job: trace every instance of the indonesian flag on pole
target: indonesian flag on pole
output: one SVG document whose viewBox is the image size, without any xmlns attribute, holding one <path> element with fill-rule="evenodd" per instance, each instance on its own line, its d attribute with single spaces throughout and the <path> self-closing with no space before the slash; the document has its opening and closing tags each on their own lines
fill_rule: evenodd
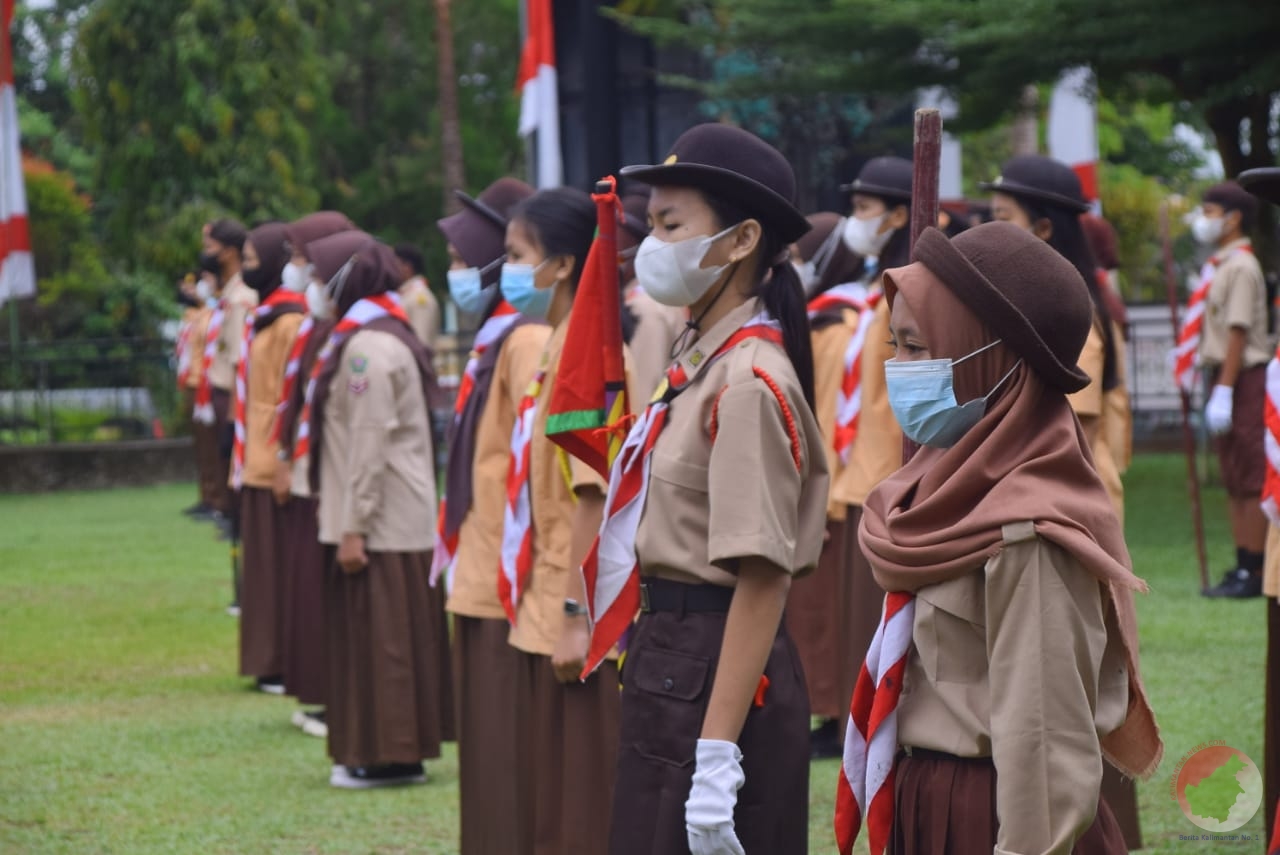
<svg viewBox="0 0 1280 855">
<path fill-rule="evenodd" d="M 536 132 L 536 185 L 540 188 L 556 187 L 562 183 L 562 164 L 558 104 L 558 91 L 551 0 L 525 0 L 527 31 L 519 68 L 518 87 L 521 93 L 520 135 L 527 137 Z"/>
<path fill-rule="evenodd" d="M 1091 203 L 1095 214 L 1101 213 L 1098 183 L 1099 150 L 1096 109 L 1096 88 L 1091 70 L 1084 65 L 1066 70 L 1058 81 L 1051 96 L 1047 130 L 1049 155 L 1073 168 L 1080 179 L 1085 198 Z"/>
<path fill-rule="evenodd" d="M 0 63 L 0 305 L 7 300 L 32 296 L 35 292 L 35 274 L 30 244 L 13 71 L 10 31 L 14 13 L 14 0 L 2 0 L 2 18 L 3 28 Z"/>
</svg>

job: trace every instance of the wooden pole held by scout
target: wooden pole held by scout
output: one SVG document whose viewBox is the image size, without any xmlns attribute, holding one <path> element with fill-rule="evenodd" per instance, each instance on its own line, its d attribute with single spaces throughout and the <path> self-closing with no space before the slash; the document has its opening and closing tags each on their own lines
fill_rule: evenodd
<svg viewBox="0 0 1280 855">
<path fill-rule="evenodd" d="M 1208 565 L 1203 519 L 1200 482 L 1196 458 L 1196 442 L 1191 423 L 1191 398 L 1189 392 L 1179 384 L 1184 452 L 1187 464 L 1188 488 L 1197 553 L 1201 591 L 1207 590 L 1209 586 Z M 1174 263 L 1170 230 L 1168 202 L 1161 204 L 1159 217 L 1166 288 L 1173 338 L 1176 344 L 1179 334 L 1177 280 Z"/>
<path fill-rule="evenodd" d="M 920 234 L 928 227 L 937 227 L 939 214 L 939 192 L 942 133 L 942 120 L 940 111 L 935 108 L 921 108 L 915 112 L 912 198 L 910 232 L 910 243 L 912 247 Z"/>
</svg>

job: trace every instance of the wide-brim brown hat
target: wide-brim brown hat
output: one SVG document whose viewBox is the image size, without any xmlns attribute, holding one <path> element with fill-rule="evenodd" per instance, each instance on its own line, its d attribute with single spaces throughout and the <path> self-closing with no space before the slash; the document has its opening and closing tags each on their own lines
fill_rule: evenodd
<svg viewBox="0 0 1280 855">
<path fill-rule="evenodd" d="M 912 197 L 913 173 L 912 161 L 894 156 L 880 156 L 867 161 L 852 182 L 839 186 L 840 191 L 844 193 L 854 193 L 874 196 L 890 201 L 909 203 Z"/>
<path fill-rule="evenodd" d="M 1077 269 L 1044 241 L 1010 222 L 991 222 L 971 228 L 949 240 L 938 229 L 927 228 L 914 245 L 913 259 L 925 265 L 1048 385 L 1070 395 L 1088 386 L 1091 377 L 1076 365 L 1093 322 L 1093 305 L 1086 286 Z M 892 271 L 886 271 L 886 280 L 892 280 Z"/>
<path fill-rule="evenodd" d="M 1067 165 L 1051 158 L 1039 155 L 1023 155 L 1012 158 L 1003 165 L 1001 172 L 993 181 L 980 183 L 980 188 L 995 192 L 1000 192 L 1022 198 L 1039 201 L 1077 213 L 1083 213 L 1089 210 L 1090 206 L 1083 193 L 1083 189 L 1078 175 Z"/>
<path fill-rule="evenodd" d="M 455 191 L 455 195 L 464 206 L 457 212 L 436 222 L 438 227 L 447 240 L 470 267 L 485 269 L 505 253 L 505 236 L 511 210 L 518 204 L 534 194 L 534 189 L 523 181 L 508 176 L 495 181 L 475 198 L 461 191 Z M 502 268 L 495 265 L 483 274 L 482 285 L 487 287 L 498 282 Z"/>
<path fill-rule="evenodd" d="M 1251 169 L 1240 173 L 1236 180 L 1247 191 L 1257 197 L 1273 204 L 1280 205 L 1280 168 L 1270 167 Z"/>
<path fill-rule="evenodd" d="M 626 166 L 619 172 L 622 176 L 654 186 L 674 186 L 695 188 L 732 205 L 774 232 L 785 245 L 791 243 L 810 229 L 808 222 L 796 206 L 796 183 L 793 170 L 781 153 L 767 143 L 747 131 L 727 125 L 711 123 L 694 126 L 676 140 L 662 164 Z"/>
</svg>

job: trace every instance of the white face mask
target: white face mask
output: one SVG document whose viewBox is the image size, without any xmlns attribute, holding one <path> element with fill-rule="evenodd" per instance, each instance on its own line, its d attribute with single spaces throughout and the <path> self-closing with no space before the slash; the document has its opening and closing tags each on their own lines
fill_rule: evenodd
<svg viewBox="0 0 1280 855">
<path fill-rule="evenodd" d="M 1224 223 L 1223 218 L 1219 217 L 1210 218 L 1201 211 L 1194 216 L 1191 225 L 1192 235 L 1198 243 L 1209 247 L 1216 246 L 1222 235 Z"/>
<path fill-rule="evenodd" d="M 196 282 L 196 296 L 201 302 L 208 303 L 213 297 L 212 288 L 209 282 L 202 278 Z"/>
<path fill-rule="evenodd" d="M 284 269 L 282 277 L 282 287 L 287 291 L 300 294 L 307 290 L 312 269 L 312 264 L 296 264 L 290 261 Z"/>
<path fill-rule="evenodd" d="M 305 294 L 308 310 L 312 317 L 318 320 L 329 320 L 332 315 L 332 307 L 327 297 L 325 287 L 314 281 L 309 281 L 305 288 Z"/>
<path fill-rule="evenodd" d="M 888 216 L 887 212 L 873 218 L 863 219 L 856 217 L 848 217 L 844 224 L 842 237 L 847 247 L 853 252 L 864 257 L 878 256 L 892 236 L 894 230 L 890 229 L 880 232 Z"/>
<path fill-rule="evenodd" d="M 792 263 L 804 290 L 807 295 L 811 294 L 813 288 L 816 284 L 818 279 L 814 261 L 810 260 L 802 263 L 793 261 Z"/>
<path fill-rule="evenodd" d="M 736 224 L 715 235 L 696 237 L 674 242 L 665 242 L 652 235 L 646 237 L 639 247 L 635 259 L 636 278 L 644 291 L 658 303 L 673 307 L 687 307 L 698 301 L 718 280 L 729 264 L 702 267 L 702 262 L 712 244 L 737 229 Z"/>
</svg>

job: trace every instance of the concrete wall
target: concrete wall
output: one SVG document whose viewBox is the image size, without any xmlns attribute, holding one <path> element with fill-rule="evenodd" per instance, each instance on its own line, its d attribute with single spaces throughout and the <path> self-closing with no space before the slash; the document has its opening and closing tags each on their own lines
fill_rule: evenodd
<svg viewBox="0 0 1280 855">
<path fill-rule="evenodd" d="M 104 443 L 0 447 L 0 493 L 24 493 L 66 490 L 101 489 L 122 486 L 138 486 L 196 480 L 196 473 L 191 438 Z"/>
</svg>

